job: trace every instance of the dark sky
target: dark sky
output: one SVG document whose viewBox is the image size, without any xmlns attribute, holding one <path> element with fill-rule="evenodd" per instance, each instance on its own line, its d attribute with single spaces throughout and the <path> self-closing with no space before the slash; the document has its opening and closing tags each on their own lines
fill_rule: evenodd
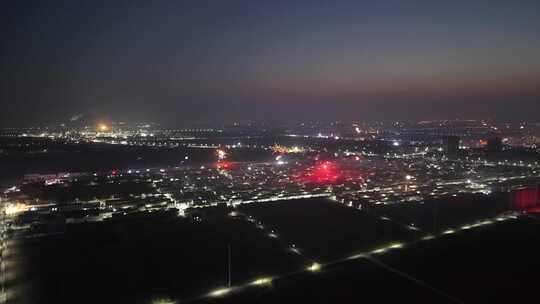
<svg viewBox="0 0 540 304">
<path fill-rule="evenodd" d="M 489 1 L 360 1 L 278 1 L 219 1 L 140 1 L 96 0 L 58 1 L 4 0 L 0 5 L 1 42 L 0 47 L 0 125 L 23 125 L 63 121 L 78 113 L 123 119 L 160 121 L 175 124 L 191 122 L 259 119 L 270 120 L 312 119 L 455 118 L 536 119 L 540 113 L 540 1 L 493 0 Z"/>
</svg>

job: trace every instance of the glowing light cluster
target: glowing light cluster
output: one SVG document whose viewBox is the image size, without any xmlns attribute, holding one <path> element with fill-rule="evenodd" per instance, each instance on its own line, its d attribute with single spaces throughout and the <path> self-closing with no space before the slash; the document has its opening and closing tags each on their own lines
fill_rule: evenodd
<svg viewBox="0 0 540 304">
<path fill-rule="evenodd" d="M 217 155 L 219 160 L 223 160 L 227 157 L 227 153 L 223 150 L 222 149 L 218 149 L 216 152 Z"/>
<path fill-rule="evenodd" d="M 5 208 L 5 211 L 6 215 L 15 215 L 24 212 L 28 211 L 29 207 L 24 204 L 20 203 L 15 203 L 17 204 L 7 204 Z"/>
<path fill-rule="evenodd" d="M 322 266 L 322 265 L 316 262 L 315 262 L 307 268 L 307 270 L 313 272 L 317 272 L 321 270 Z"/>
<path fill-rule="evenodd" d="M 234 167 L 234 163 L 227 161 L 218 161 L 218 163 L 216 165 L 217 169 L 232 169 Z"/>
<path fill-rule="evenodd" d="M 275 144 L 277 145 L 272 146 L 272 151 L 276 153 L 288 154 L 290 153 L 292 154 L 297 153 L 301 153 L 305 151 L 303 148 L 296 146 L 290 147 L 279 145 Z"/>
<path fill-rule="evenodd" d="M 110 131 L 108 130 L 110 129 L 108 125 L 103 123 L 100 123 L 98 126 L 98 130 L 102 132 Z"/>
<path fill-rule="evenodd" d="M 334 183 L 338 181 L 341 177 L 341 173 L 333 162 L 325 161 L 326 162 L 321 162 L 317 164 L 308 171 L 304 178 L 304 182 L 319 183 Z"/>
</svg>

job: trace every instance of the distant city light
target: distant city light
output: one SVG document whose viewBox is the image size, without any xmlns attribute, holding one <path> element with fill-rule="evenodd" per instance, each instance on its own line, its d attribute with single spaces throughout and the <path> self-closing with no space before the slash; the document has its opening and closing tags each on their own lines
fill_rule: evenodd
<svg viewBox="0 0 540 304">
<path fill-rule="evenodd" d="M 209 293 L 210 296 L 215 297 L 220 297 L 225 295 L 229 293 L 232 290 L 229 288 L 219 288 L 221 289 L 217 289 Z"/>
<path fill-rule="evenodd" d="M 5 211 L 6 215 L 15 215 L 20 213 L 25 212 L 28 210 L 28 206 L 24 205 L 26 204 L 19 203 L 15 203 L 17 204 L 7 204 L 5 208 Z"/>
<path fill-rule="evenodd" d="M 370 252 L 373 254 L 381 254 L 386 252 L 387 250 L 387 248 L 378 248 L 380 249 L 376 249 Z"/>
<path fill-rule="evenodd" d="M 361 253 L 360 254 L 356 254 L 351 256 L 346 259 L 348 259 L 352 260 L 353 259 L 365 258 L 366 256 L 365 254 Z"/>
<path fill-rule="evenodd" d="M 321 270 L 322 266 L 322 265 L 316 262 L 315 262 L 306 269 L 312 272 L 317 272 Z"/>
<path fill-rule="evenodd" d="M 455 233 L 455 230 L 451 229 L 449 229 L 445 231 L 444 230 L 443 234 L 451 234 Z"/>
<path fill-rule="evenodd" d="M 104 132 L 105 132 L 109 130 L 109 126 L 103 123 L 102 123 L 98 125 L 99 131 Z"/>
<path fill-rule="evenodd" d="M 304 149 L 297 146 L 289 147 L 284 146 L 275 144 L 277 145 L 272 146 L 271 148 L 273 152 L 277 153 L 281 153 L 285 154 L 289 153 L 293 154 L 296 153 L 300 153 L 304 152 Z"/>
<path fill-rule="evenodd" d="M 217 150 L 218 159 L 221 160 L 225 159 L 227 155 L 225 151 L 220 149 Z"/>
<path fill-rule="evenodd" d="M 436 237 L 432 235 L 427 235 L 421 238 L 421 239 L 425 241 L 434 239 Z"/>
<path fill-rule="evenodd" d="M 392 249 L 396 249 L 403 248 L 404 246 L 404 244 L 400 243 L 392 243 L 394 244 L 390 244 L 388 247 Z"/>
<path fill-rule="evenodd" d="M 264 277 L 255 280 L 250 284 L 253 285 L 259 286 L 263 285 L 268 285 L 272 283 L 272 278 L 268 277 Z"/>
</svg>

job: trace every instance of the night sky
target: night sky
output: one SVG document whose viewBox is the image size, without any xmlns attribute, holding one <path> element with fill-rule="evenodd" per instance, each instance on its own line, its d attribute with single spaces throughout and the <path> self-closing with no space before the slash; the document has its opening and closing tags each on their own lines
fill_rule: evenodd
<svg viewBox="0 0 540 304">
<path fill-rule="evenodd" d="M 56 1 L 5 0 L 0 5 L 1 42 L 0 47 L 0 126 L 27 125 L 65 121 L 77 113 L 127 120 L 149 120 L 178 125 L 195 122 L 243 120 L 376 119 L 477 118 L 540 120 L 540 1 L 472 1 L 314 1 L 232 1 L 137 1 L 96 0 Z"/>
</svg>

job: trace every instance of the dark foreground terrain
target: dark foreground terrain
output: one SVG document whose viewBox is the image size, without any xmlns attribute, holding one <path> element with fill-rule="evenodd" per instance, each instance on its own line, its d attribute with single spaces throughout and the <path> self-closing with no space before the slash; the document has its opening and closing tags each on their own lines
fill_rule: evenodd
<svg viewBox="0 0 540 304">
<path fill-rule="evenodd" d="M 446 234 L 438 234 L 434 239 L 422 240 L 430 231 L 411 230 L 401 225 L 401 221 L 383 220 L 373 211 L 359 211 L 323 198 L 245 205 L 235 210 L 236 214 L 225 212 L 208 212 L 197 218 L 181 218 L 165 212 L 143 213 L 117 217 L 100 223 L 68 224 L 64 233 L 16 239 L 8 257 L 9 285 L 11 303 L 158 303 L 155 299 L 171 299 L 179 302 L 242 303 L 356 303 L 360 302 L 471 303 L 522 302 L 535 297 L 529 291 L 535 290 L 537 280 L 533 279 L 540 270 L 539 251 L 535 245 L 540 241 L 540 221 L 533 217 L 525 216 Z M 232 286 L 252 286 L 220 296 L 206 297 L 209 293 L 227 285 L 227 244 L 231 244 Z M 367 257 L 346 258 L 400 241 L 404 246 Z M 483 219 L 500 206 L 488 200 L 478 204 L 490 206 L 484 215 L 475 208 L 475 215 Z M 254 287 L 249 283 L 264 277 L 273 277 L 273 282 Z M 315 261 L 321 263 L 321 270 L 313 272 L 304 270 Z M 415 214 L 408 209 L 404 212 L 392 211 L 394 217 Z M 438 203 L 443 206 L 457 201 L 441 199 Z M 447 220 L 443 226 L 447 227 L 450 223 L 460 224 L 464 221 Z M 452 213 L 452 217 L 458 217 L 461 211 Z M 292 243 L 300 253 L 291 250 Z"/>
</svg>

